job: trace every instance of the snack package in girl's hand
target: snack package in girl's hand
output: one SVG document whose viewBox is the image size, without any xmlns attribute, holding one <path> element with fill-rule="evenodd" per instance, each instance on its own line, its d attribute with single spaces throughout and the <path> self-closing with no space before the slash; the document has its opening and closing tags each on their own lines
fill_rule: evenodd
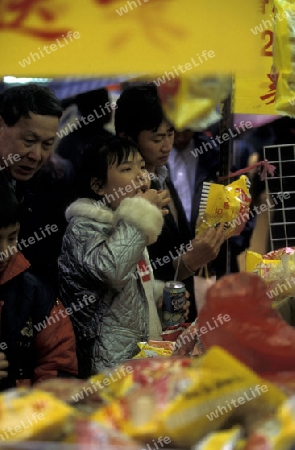
<svg viewBox="0 0 295 450">
<path fill-rule="evenodd" d="M 251 197 L 249 192 L 250 182 L 246 176 L 242 175 L 239 179 L 226 186 L 215 183 L 204 182 L 201 196 L 200 211 L 196 226 L 196 234 L 201 235 L 207 228 L 219 226 L 221 223 L 226 231 L 226 238 L 240 234 L 244 228 L 249 218 Z"/>
</svg>

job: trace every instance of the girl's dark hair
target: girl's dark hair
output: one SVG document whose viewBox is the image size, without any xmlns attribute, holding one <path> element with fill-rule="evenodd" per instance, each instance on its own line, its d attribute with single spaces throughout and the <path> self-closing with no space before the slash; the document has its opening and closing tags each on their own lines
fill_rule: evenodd
<svg viewBox="0 0 295 450">
<path fill-rule="evenodd" d="M 148 130 L 157 130 L 162 122 L 166 120 L 164 112 L 162 108 L 161 102 L 157 92 L 157 86 L 153 83 L 142 83 L 144 84 L 127 87 L 121 94 L 117 102 L 117 107 L 115 111 L 115 126 L 116 134 L 119 135 L 123 133 L 131 137 L 134 142 L 137 142 L 138 136 L 141 131 Z"/>
<path fill-rule="evenodd" d="M 16 197 L 12 189 L 8 184 L 4 183 L 0 183 L 0 228 L 5 228 L 20 222 L 21 214 L 21 206 Z"/>
<path fill-rule="evenodd" d="M 50 89 L 46 87 L 33 84 L 28 84 L 9 88 L 0 95 L 0 113 L 6 125 L 10 127 L 14 126 L 19 121 L 22 116 L 28 118 L 30 117 L 29 112 L 39 115 L 48 115 L 60 118 L 62 115 L 63 110 L 60 101 Z"/>
<path fill-rule="evenodd" d="M 97 136 L 87 141 L 83 149 L 81 164 L 81 168 L 77 180 L 77 197 L 98 198 L 98 195 L 90 188 L 91 178 L 97 178 L 103 187 L 107 182 L 108 167 L 114 164 L 120 165 L 122 161 L 128 159 L 130 154 L 134 155 L 139 151 L 135 145 L 131 140 L 118 138 L 119 137 L 112 136 L 105 138 Z"/>
</svg>

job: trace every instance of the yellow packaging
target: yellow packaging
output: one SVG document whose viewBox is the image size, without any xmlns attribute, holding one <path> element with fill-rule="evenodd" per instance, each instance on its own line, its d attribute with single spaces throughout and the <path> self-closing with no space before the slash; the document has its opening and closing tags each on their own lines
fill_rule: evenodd
<svg viewBox="0 0 295 450">
<path fill-rule="evenodd" d="M 278 74 L 276 90 L 275 108 L 278 113 L 295 117 L 295 111 L 294 107 L 295 103 L 295 53 L 294 48 L 295 26 L 295 4 L 294 0 L 274 0 L 275 8 L 275 14 L 277 17 L 274 28 L 274 64 L 275 70 Z"/>
<path fill-rule="evenodd" d="M 122 364 L 108 372 L 104 372 L 93 376 L 89 379 L 90 383 L 94 386 L 94 389 L 99 389 L 101 398 L 107 402 L 111 401 L 115 398 L 119 398 L 126 394 L 132 387 L 134 382 L 133 377 L 133 370 L 131 366 L 127 362 L 124 364 Z"/>
<path fill-rule="evenodd" d="M 134 390 L 130 394 L 107 405 L 93 415 L 92 420 L 112 425 L 132 437 L 146 442 L 156 436 L 168 435 L 175 445 L 191 445 L 201 439 L 208 433 L 218 429 L 238 410 L 238 415 L 257 414 L 264 414 L 274 410 L 287 398 L 279 390 L 270 383 L 260 378 L 222 349 L 214 346 L 202 357 L 192 361 L 191 367 L 184 368 L 177 374 L 172 374 L 167 379 L 165 385 L 161 379 L 150 387 L 140 387 Z"/>
<path fill-rule="evenodd" d="M 9 441 L 52 440 L 56 440 L 62 438 L 69 430 L 67 421 L 75 415 L 75 410 L 71 407 L 60 401 L 51 394 L 37 390 L 17 389 L 4 392 L 0 397 L 0 443 Z"/>
<path fill-rule="evenodd" d="M 242 434 L 242 430 L 241 427 L 234 427 L 233 429 L 227 430 L 211 433 L 207 436 L 198 444 L 194 448 L 194 450 L 232 450 L 236 449 L 239 441 Z"/>
<path fill-rule="evenodd" d="M 268 271 L 269 271 L 276 266 L 279 262 L 279 260 L 269 260 L 263 259 L 262 255 L 252 251 L 246 251 L 246 261 L 245 268 L 246 272 L 252 272 L 262 277 Z"/>
<path fill-rule="evenodd" d="M 282 404 L 274 418 L 266 421 L 251 434 L 245 446 L 245 450 L 255 450 L 257 441 L 259 441 L 261 446 L 260 448 L 265 448 L 273 450 L 290 450 L 295 445 L 295 398 L 293 397 Z"/>
<path fill-rule="evenodd" d="M 257 253 L 249 251 L 246 252 L 246 271 L 255 273 L 261 277 L 266 283 L 268 292 L 267 294 L 272 301 L 277 303 L 290 296 L 295 296 L 295 252 L 290 248 L 285 249 L 282 249 L 263 256 Z M 268 259 L 269 255 L 280 259 Z"/>
<path fill-rule="evenodd" d="M 134 359 L 141 358 L 146 358 L 160 356 L 171 356 L 173 352 L 172 350 L 158 347 L 154 347 L 145 342 L 140 342 L 137 344 L 140 349 L 140 351 L 134 358 Z"/>
<path fill-rule="evenodd" d="M 244 174 L 239 179 L 226 186 L 214 183 L 203 183 L 203 187 L 202 191 L 199 216 L 196 225 L 196 234 L 202 234 L 207 228 L 215 226 L 218 224 L 224 224 L 225 229 L 227 230 L 226 237 L 239 235 L 245 226 L 249 218 L 249 210 L 251 199 L 249 188 L 250 183 Z"/>
<path fill-rule="evenodd" d="M 216 75 L 212 76 L 193 76 L 188 77 L 179 77 L 162 84 L 158 87 L 159 94 L 161 98 L 164 110 L 170 120 L 178 131 L 186 129 L 191 129 L 197 131 L 205 129 L 212 124 L 216 122 L 221 118 L 217 111 L 217 107 L 223 99 L 229 95 L 231 88 L 231 78 L 229 77 Z"/>
</svg>

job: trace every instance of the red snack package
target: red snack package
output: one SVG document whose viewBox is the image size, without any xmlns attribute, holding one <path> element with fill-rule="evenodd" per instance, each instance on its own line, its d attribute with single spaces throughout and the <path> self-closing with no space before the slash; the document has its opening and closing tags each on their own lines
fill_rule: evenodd
<svg viewBox="0 0 295 450">
<path fill-rule="evenodd" d="M 199 315 L 199 322 L 203 345 L 207 349 L 215 345 L 222 347 L 253 370 L 261 375 L 282 372 L 295 371 L 295 330 L 287 324 L 271 306 L 266 291 L 266 286 L 263 280 L 256 275 L 247 273 L 239 273 L 225 276 L 207 291 L 206 302 Z M 202 333 L 202 327 L 213 324 L 206 333 Z M 221 317 L 228 315 L 231 320 L 223 321 L 217 321 Z"/>
</svg>

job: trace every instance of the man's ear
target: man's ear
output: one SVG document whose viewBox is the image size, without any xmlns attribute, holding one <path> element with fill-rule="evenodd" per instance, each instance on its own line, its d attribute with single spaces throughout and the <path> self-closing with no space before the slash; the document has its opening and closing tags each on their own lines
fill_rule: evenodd
<svg viewBox="0 0 295 450">
<path fill-rule="evenodd" d="M 103 186 L 101 182 L 98 178 L 94 177 L 92 177 L 90 182 L 90 186 L 91 188 L 97 195 L 102 196 L 104 195 L 104 190 Z"/>
</svg>

